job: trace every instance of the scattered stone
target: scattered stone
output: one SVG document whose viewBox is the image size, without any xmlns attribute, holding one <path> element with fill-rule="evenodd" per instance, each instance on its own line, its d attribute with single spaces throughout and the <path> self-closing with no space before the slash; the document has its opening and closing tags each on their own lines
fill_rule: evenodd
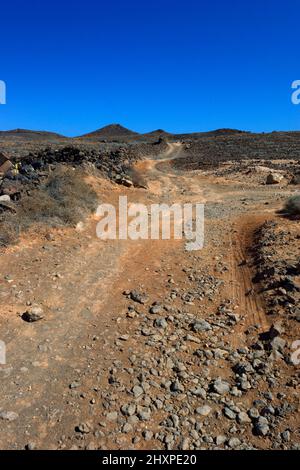
<svg viewBox="0 0 300 470">
<path fill-rule="evenodd" d="M 154 314 L 158 314 L 162 313 L 163 309 L 163 308 L 160 304 L 156 304 L 154 305 L 149 309 L 149 313 Z"/>
<path fill-rule="evenodd" d="M 108 421 L 116 421 L 118 417 L 118 413 L 115 411 L 113 412 L 109 412 L 106 417 Z"/>
<path fill-rule="evenodd" d="M 189 438 L 182 438 L 182 439 L 179 445 L 179 450 L 189 450 L 190 448 L 190 442 Z"/>
<path fill-rule="evenodd" d="M 146 441 L 150 441 L 153 437 L 153 432 L 149 430 L 144 430 L 142 434 L 144 438 Z"/>
<path fill-rule="evenodd" d="M 144 293 L 139 292 L 135 290 L 134 290 L 130 292 L 130 298 L 134 301 L 141 304 L 146 304 L 148 301 L 149 300 L 147 295 Z"/>
<path fill-rule="evenodd" d="M 276 337 L 279 336 L 284 333 L 284 328 L 281 322 L 280 323 L 279 321 L 273 324 L 272 324 L 269 330 L 268 335 L 271 340 Z"/>
<path fill-rule="evenodd" d="M 71 389 L 74 389 L 80 387 L 81 385 L 81 383 L 76 381 L 75 381 L 73 382 L 69 385 L 70 390 Z"/>
<path fill-rule="evenodd" d="M 10 196 L 8 195 L 4 195 L 0 196 L 0 203 L 4 202 L 4 203 L 8 202 L 8 204 L 11 200 Z"/>
<path fill-rule="evenodd" d="M 122 335 L 118 338 L 123 341 L 127 341 L 128 340 L 130 336 L 127 334 L 123 334 L 125 335 Z"/>
<path fill-rule="evenodd" d="M 289 430 L 285 430 L 285 431 L 281 433 L 281 437 L 284 442 L 289 442 L 290 440 L 290 436 L 291 438 L 290 432 Z"/>
<path fill-rule="evenodd" d="M 154 326 L 158 328 L 163 328 L 163 329 L 167 328 L 168 324 L 165 318 L 156 318 L 154 322 Z"/>
<path fill-rule="evenodd" d="M 231 448 L 237 448 L 241 443 L 241 442 L 238 438 L 232 437 L 228 442 L 228 446 Z"/>
<path fill-rule="evenodd" d="M 82 423 L 78 425 L 75 429 L 75 431 L 79 432 L 83 434 L 87 434 L 91 432 L 91 428 L 89 424 L 87 423 Z"/>
<path fill-rule="evenodd" d="M 254 420 L 259 418 L 260 414 L 258 410 L 257 409 L 257 408 L 252 407 L 252 408 L 248 410 L 248 414 L 251 419 Z"/>
<path fill-rule="evenodd" d="M 193 335 L 187 334 L 184 339 L 187 341 L 193 342 L 199 344 L 201 343 L 201 340 Z"/>
<path fill-rule="evenodd" d="M 26 443 L 25 450 L 35 450 L 36 448 L 36 444 L 33 442 L 29 442 L 27 445 Z"/>
<path fill-rule="evenodd" d="M 229 408 L 230 407 L 225 407 L 224 410 L 224 414 L 228 419 L 235 420 L 236 418 L 236 413 Z"/>
<path fill-rule="evenodd" d="M 125 423 L 122 428 L 122 433 L 127 433 L 132 432 L 133 428 L 131 424 L 129 423 Z"/>
<path fill-rule="evenodd" d="M 197 387 L 197 388 L 192 389 L 191 392 L 192 395 L 198 396 L 203 399 L 205 399 L 207 395 L 206 391 L 205 389 L 201 387 Z"/>
<path fill-rule="evenodd" d="M 222 435 L 218 435 L 220 436 L 217 436 L 215 440 L 216 444 L 217 445 L 219 446 L 224 444 L 227 440 L 226 436 Z"/>
<path fill-rule="evenodd" d="M 119 175 L 117 175 L 121 177 L 117 178 L 116 177 L 116 182 L 119 184 L 123 185 L 127 187 L 131 187 L 133 186 L 133 182 L 129 179 L 124 177 L 122 177 Z"/>
<path fill-rule="evenodd" d="M 256 434 L 262 436 L 266 436 L 269 432 L 269 427 L 268 420 L 264 417 L 260 416 L 254 426 L 255 435 Z"/>
<path fill-rule="evenodd" d="M 286 341 L 278 336 L 271 341 L 270 345 L 273 351 L 285 352 L 284 351 L 284 349 L 286 345 Z"/>
<path fill-rule="evenodd" d="M 33 307 L 22 314 L 22 319 L 27 322 L 35 322 L 40 320 L 44 318 L 44 313 L 42 308 L 35 306 L 37 307 Z"/>
<path fill-rule="evenodd" d="M 217 378 L 213 383 L 212 387 L 213 391 L 219 394 L 219 395 L 223 395 L 229 392 L 230 388 L 230 387 L 229 383 L 225 381 L 220 378 Z"/>
<path fill-rule="evenodd" d="M 126 416 L 132 416 L 134 415 L 136 411 L 136 407 L 135 403 L 128 403 L 130 404 L 126 404 L 121 407 L 121 412 Z"/>
<path fill-rule="evenodd" d="M 239 412 L 237 416 L 237 420 L 239 424 L 244 424 L 251 423 L 251 419 L 250 418 L 246 412 Z"/>
<path fill-rule="evenodd" d="M 171 383 L 170 390 L 175 393 L 178 392 L 184 392 L 184 387 L 180 382 L 179 380 L 176 380 Z"/>
<path fill-rule="evenodd" d="M 143 421 L 148 421 L 151 417 L 151 412 L 150 408 L 146 407 L 138 407 L 137 414 L 138 418 Z"/>
<path fill-rule="evenodd" d="M 202 416 L 206 416 L 205 417 L 209 415 L 210 414 L 212 410 L 210 406 L 206 405 L 205 405 L 201 407 L 199 407 L 196 409 L 196 413 Z"/>
<path fill-rule="evenodd" d="M 11 411 L 1 411 L 0 414 L 0 419 L 7 421 L 12 421 L 16 420 L 19 416 L 18 413 Z"/>
<path fill-rule="evenodd" d="M 208 331 L 212 329 L 210 324 L 205 320 L 199 319 L 201 320 L 197 320 L 192 324 L 192 328 L 194 332 Z"/>
<path fill-rule="evenodd" d="M 141 396 L 144 392 L 143 388 L 138 385 L 135 385 L 132 389 L 133 394 L 135 398 L 137 398 Z"/>
</svg>

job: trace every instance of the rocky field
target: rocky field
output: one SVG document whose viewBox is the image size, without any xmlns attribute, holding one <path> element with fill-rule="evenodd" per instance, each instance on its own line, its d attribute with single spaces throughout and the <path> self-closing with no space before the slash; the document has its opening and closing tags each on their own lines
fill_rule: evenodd
<svg viewBox="0 0 300 470">
<path fill-rule="evenodd" d="M 300 140 L 298 133 L 279 133 L 260 135 L 224 130 L 219 132 L 177 137 L 158 131 L 149 138 L 128 134 L 120 141 L 123 130 L 113 128 L 96 135 L 92 133 L 72 143 L 56 136 L 60 142 L 23 141 L 0 136 L 0 149 L 9 156 L 13 166 L 2 177 L 0 189 L 1 226 L 0 339 L 6 344 L 6 363 L 1 365 L 0 444 L 1 449 L 235 449 L 300 450 L 299 354 L 300 232 L 298 205 Z M 184 240 L 99 240 L 96 236 L 96 206 L 101 202 L 117 205 L 120 195 L 132 203 L 203 203 L 205 207 L 205 241 L 203 250 L 186 252 Z M 17 237 L 4 236 L 8 229 L 17 230 Z"/>
</svg>

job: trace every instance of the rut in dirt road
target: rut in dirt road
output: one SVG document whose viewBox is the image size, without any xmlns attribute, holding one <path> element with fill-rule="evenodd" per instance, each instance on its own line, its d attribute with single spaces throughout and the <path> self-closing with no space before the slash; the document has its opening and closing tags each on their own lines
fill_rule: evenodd
<svg viewBox="0 0 300 470">
<path fill-rule="evenodd" d="M 229 243 L 230 247 L 231 271 L 232 297 L 237 299 L 241 309 L 245 311 L 248 325 L 258 325 L 261 331 L 266 331 L 269 325 L 265 313 L 265 309 L 262 298 L 253 283 L 254 271 L 249 266 L 249 248 L 252 242 L 254 229 L 248 225 L 244 225 L 243 228 L 239 227 L 237 231 L 231 238 Z"/>
</svg>

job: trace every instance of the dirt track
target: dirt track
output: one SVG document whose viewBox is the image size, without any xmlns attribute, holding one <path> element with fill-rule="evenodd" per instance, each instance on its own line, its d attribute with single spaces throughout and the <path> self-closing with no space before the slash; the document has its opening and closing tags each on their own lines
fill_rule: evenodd
<svg viewBox="0 0 300 470">
<path fill-rule="evenodd" d="M 14 421 L 1 421 L 0 448 L 21 449 L 27 446 L 38 448 L 160 448 L 164 445 L 154 437 L 135 439 L 148 429 L 157 433 L 166 410 L 153 412 L 150 419 L 137 421 L 128 431 L 120 432 L 125 423 L 106 414 L 116 411 L 125 402 L 136 376 L 135 366 L 129 360 L 131 355 L 145 354 L 145 360 L 149 358 L 139 324 L 147 314 L 148 307 L 137 305 L 138 314 L 131 319 L 127 317 L 129 301 L 121 294 L 124 290 L 138 289 L 146 291 L 152 302 L 158 300 L 165 303 L 173 286 L 181 292 L 193 290 L 183 267 L 222 279 L 222 285 L 214 294 L 186 303 L 177 298 L 171 305 L 188 309 L 191 314 L 207 319 L 216 312 L 222 302 L 229 300 L 233 309 L 243 318 L 236 326 L 226 330 L 226 342 L 237 348 L 245 347 L 247 343 L 246 330 L 257 324 L 257 331 L 267 331 L 269 324 L 264 313 L 263 300 L 252 284 L 253 269 L 247 261 L 254 231 L 261 223 L 271 217 L 274 209 L 263 205 L 264 187 L 259 196 L 253 197 L 252 188 L 247 193 L 241 186 L 214 180 L 200 171 L 186 174 L 174 169 L 170 163 L 173 158 L 183 157 L 180 145 L 172 144 L 169 151 L 158 159 L 140 161 L 135 169 L 147 182 L 148 190 L 117 187 L 106 181 L 90 177 L 90 182 L 99 194 L 99 201 L 117 204 L 119 195 L 127 195 L 129 201 L 147 204 L 158 202 L 204 202 L 208 208 L 206 220 L 205 247 L 200 253 L 186 253 L 183 241 L 99 241 L 95 233 L 97 219 L 93 217 L 85 222 L 82 231 L 67 229 L 53 231 L 53 239 L 45 238 L 38 233 L 32 233 L 23 237 L 19 245 L 8 249 L 1 256 L 2 278 L 0 288 L 0 309 L 1 338 L 7 344 L 7 365 L 0 366 L 1 384 L 0 410 L 13 411 L 19 415 Z M 24 322 L 19 315 L 26 310 L 26 303 L 42 305 L 45 312 L 45 319 L 32 324 Z M 221 360 L 221 369 L 214 362 L 209 376 L 229 377 L 229 364 Z M 269 441 L 252 436 L 251 429 L 246 428 L 244 438 L 258 447 L 269 447 Z M 119 386 L 111 385 L 107 378 L 115 374 L 114 369 L 119 373 Z M 228 426 L 226 421 L 219 420 L 218 434 L 228 433 Z M 239 200 L 249 195 L 249 204 L 241 210 Z M 249 407 L 256 394 L 255 390 L 251 390 L 247 399 Z"/>
</svg>

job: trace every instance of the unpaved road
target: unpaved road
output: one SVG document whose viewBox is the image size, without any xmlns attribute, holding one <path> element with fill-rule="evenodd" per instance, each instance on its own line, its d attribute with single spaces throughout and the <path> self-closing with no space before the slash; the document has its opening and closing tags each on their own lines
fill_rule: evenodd
<svg viewBox="0 0 300 470">
<path fill-rule="evenodd" d="M 204 202 L 207 206 L 204 250 L 186 253 L 183 240 L 157 241 L 146 240 L 100 241 L 96 236 L 96 217 L 84 222 L 83 230 L 53 230 L 50 237 L 33 232 L 23 237 L 19 245 L 8 249 L 1 255 L 0 314 L 0 338 L 7 345 L 7 364 L 0 366 L 1 387 L 0 410 L 16 412 L 11 421 L 0 419 L 0 448 L 7 449 L 37 448 L 41 449 L 120 448 L 202 448 L 251 446 L 265 448 L 271 447 L 270 437 L 254 436 L 251 422 L 230 432 L 233 423 L 222 416 L 222 405 L 217 401 L 210 402 L 212 421 L 205 424 L 206 432 L 201 431 L 203 425 L 196 426 L 193 406 L 206 404 L 204 396 L 193 395 L 186 404 L 186 392 L 190 378 L 195 386 L 219 376 L 229 379 L 232 364 L 224 359 L 231 348 L 246 348 L 249 341 L 249 331 L 254 327 L 255 334 L 268 329 L 262 298 L 252 284 L 253 268 L 246 260 L 255 228 L 274 214 L 261 203 L 264 196 L 263 187 L 259 197 L 249 190 L 249 204 L 241 210 L 240 198 L 245 198 L 245 191 L 238 186 L 226 185 L 199 172 L 179 173 L 172 166 L 172 158 L 184 158 L 180 144 L 172 144 L 167 153 L 156 159 L 140 161 L 135 169 L 147 182 L 148 190 L 116 187 L 109 182 L 91 177 L 90 182 L 99 194 L 99 201 L 117 204 L 119 195 L 128 195 L 128 201 L 147 204 L 162 202 Z M 224 304 L 239 316 L 239 321 L 216 327 L 193 340 L 183 340 L 187 323 L 185 315 L 202 319 L 211 319 Z M 212 360 L 207 357 L 201 367 L 191 354 L 207 342 L 209 348 L 217 347 L 224 352 Z M 42 306 L 46 315 L 40 322 L 26 323 L 20 317 L 30 303 Z M 154 301 L 160 301 L 164 308 L 158 317 L 166 317 L 167 324 L 153 330 L 152 324 L 156 317 L 147 312 Z M 177 378 L 172 362 L 180 361 L 183 388 L 170 394 L 168 381 Z M 146 305 L 139 304 L 122 295 L 123 291 L 137 289 L 147 293 L 149 300 Z M 248 408 L 259 393 L 251 386 L 245 398 L 237 393 L 237 401 L 244 401 L 241 410 Z M 161 423 L 169 414 L 178 416 L 179 423 L 167 427 Z M 134 401 L 131 412 L 120 411 L 120 407 Z M 223 434 L 227 439 L 216 443 L 215 437 Z M 265 379 L 260 392 L 269 390 Z M 239 443 L 228 444 L 230 437 L 238 439 Z M 209 417 L 197 416 L 202 422 L 209 421 Z M 143 389 L 132 392 L 134 385 Z"/>
</svg>

